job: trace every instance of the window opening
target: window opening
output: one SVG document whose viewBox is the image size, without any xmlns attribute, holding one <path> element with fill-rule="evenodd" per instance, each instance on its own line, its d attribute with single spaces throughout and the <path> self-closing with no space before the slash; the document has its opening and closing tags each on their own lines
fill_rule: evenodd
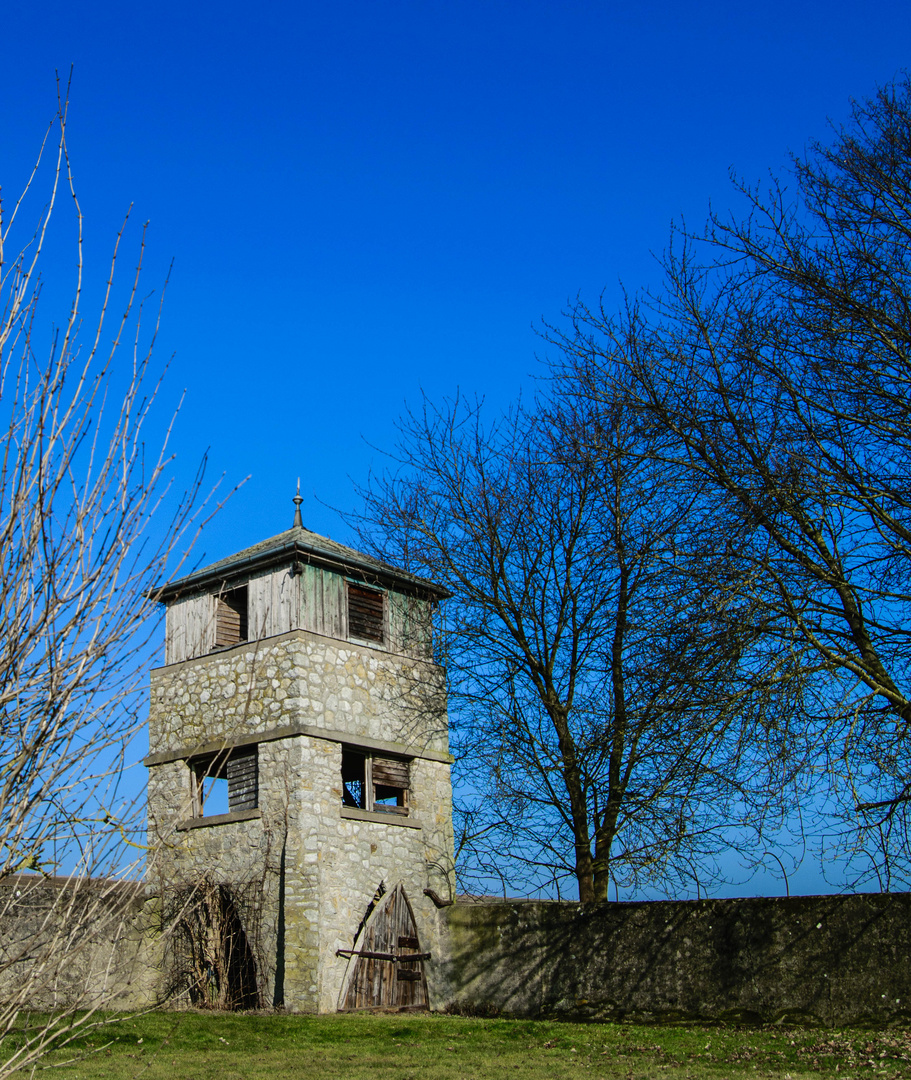
<svg viewBox="0 0 911 1080">
<path fill-rule="evenodd" d="M 247 587 L 243 586 L 223 593 L 216 597 L 216 623 L 215 648 L 231 646 L 248 640 L 248 602 Z"/>
<path fill-rule="evenodd" d="M 212 816 L 229 813 L 227 780 L 226 776 L 214 775 L 208 772 L 208 765 L 196 773 L 197 786 L 196 790 L 197 800 L 197 811 L 195 816 Z"/>
<path fill-rule="evenodd" d="M 410 769 L 408 761 L 396 758 L 388 758 L 342 747 L 342 806 L 401 815 L 408 815 L 408 793 L 410 785 Z"/>
<path fill-rule="evenodd" d="M 342 748 L 342 762 L 343 806 L 367 809 L 366 756 L 362 754 Z"/>
<path fill-rule="evenodd" d="M 256 809 L 258 805 L 258 748 L 254 745 L 195 760 L 191 765 L 195 786 L 195 816 L 210 816 Z"/>
<path fill-rule="evenodd" d="M 407 795 L 409 788 L 409 765 L 407 761 L 374 756 L 372 762 L 373 809 L 380 811 L 407 815 Z"/>
<path fill-rule="evenodd" d="M 381 643 L 385 641 L 384 626 L 384 592 L 364 587 L 348 582 L 348 636 Z"/>
</svg>

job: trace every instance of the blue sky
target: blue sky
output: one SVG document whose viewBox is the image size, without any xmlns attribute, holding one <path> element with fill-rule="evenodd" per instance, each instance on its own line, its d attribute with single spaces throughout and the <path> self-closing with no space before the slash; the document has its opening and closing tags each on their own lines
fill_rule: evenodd
<svg viewBox="0 0 911 1080">
<path fill-rule="evenodd" d="M 655 261 L 674 218 L 700 224 L 709 208 L 731 205 L 730 168 L 753 182 L 786 168 L 787 154 L 826 134 L 827 117 L 845 118 L 851 96 L 863 97 L 901 72 L 911 56 L 911 5 L 887 0 L 865 8 L 857 3 L 541 2 L 394 0 L 245 4 L 200 2 L 141 4 L 45 2 L 5 6 L 0 118 L 0 175 L 7 204 L 26 176 L 55 103 L 54 70 L 74 70 L 69 138 L 86 225 L 88 273 L 100 285 L 114 236 L 127 206 L 134 206 L 129 246 L 143 220 L 151 222 L 144 287 L 157 289 L 174 259 L 157 356 L 171 363 L 163 398 L 186 396 L 175 438 L 175 479 L 187 485 L 206 450 L 212 477 L 225 473 L 227 485 L 251 477 L 207 530 L 196 557 L 209 562 L 290 526 L 295 479 L 301 477 L 306 525 L 345 541 L 348 532 L 333 508 L 356 509 L 355 488 L 395 442 L 395 419 L 421 395 L 479 394 L 496 408 L 529 391 L 542 345 L 533 328 L 555 318 L 575 295 L 619 304 L 621 280 L 632 291 L 656 279 Z"/>
<path fill-rule="evenodd" d="M 141 5 L 48 3 L 7 6 L 0 120 L 0 173 L 7 199 L 23 177 L 54 106 L 54 70 L 75 66 L 70 133 L 92 272 L 98 282 L 119 220 L 131 202 L 134 222 L 150 221 L 145 287 L 157 288 L 175 260 L 157 355 L 162 362 L 175 354 L 164 397 L 188 391 L 177 435 L 177 480 L 186 483 L 207 447 L 213 475 L 251 479 L 208 531 L 199 554 L 213 559 L 288 526 L 295 478 L 301 475 L 306 523 L 343 539 L 345 526 L 328 507 L 355 507 L 354 486 L 394 441 L 394 419 L 421 394 L 478 393 L 497 406 L 528 387 L 541 346 L 532 328 L 542 318 L 557 319 L 569 298 L 648 284 L 674 217 L 700 223 L 709 207 L 730 201 L 729 168 L 757 181 L 847 112 L 848 100 L 895 76 L 911 55 L 911 9 L 906 4 L 732 3 L 461 2 L 207 3 Z"/>
</svg>

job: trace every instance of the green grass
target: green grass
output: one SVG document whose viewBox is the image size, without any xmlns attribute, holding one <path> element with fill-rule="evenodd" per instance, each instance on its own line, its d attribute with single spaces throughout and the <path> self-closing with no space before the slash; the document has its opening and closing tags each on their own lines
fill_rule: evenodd
<svg viewBox="0 0 911 1080">
<path fill-rule="evenodd" d="M 127 1080 L 277 1080 L 285 1077 L 312 1080 L 468 1080 L 475 1078 L 542 1080 L 589 1076 L 636 1080 L 743 1077 L 812 1080 L 817 1077 L 911 1077 L 911 1035 L 894 1031 L 822 1031 L 817 1029 L 585 1024 L 409 1014 L 306 1017 L 279 1015 L 177 1013 L 159 1012 L 132 1016 L 98 1027 L 64 1050 L 56 1051 L 42 1063 L 54 1067 L 43 1074 L 64 1080 Z M 10 1043 L 0 1045 L 0 1058 L 9 1055 Z"/>
</svg>

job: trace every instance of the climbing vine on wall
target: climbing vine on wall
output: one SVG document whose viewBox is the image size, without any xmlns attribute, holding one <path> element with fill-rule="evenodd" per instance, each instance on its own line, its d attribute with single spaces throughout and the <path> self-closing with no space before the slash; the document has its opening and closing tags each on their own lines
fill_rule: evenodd
<svg viewBox="0 0 911 1080">
<path fill-rule="evenodd" d="M 257 1009 L 261 1005 L 255 948 L 257 924 L 248 917 L 260 907 L 254 900 L 259 893 L 257 881 L 246 886 L 217 883 L 204 877 L 194 885 L 174 891 L 164 917 L 172 932 L 172 965 L 169 996 L 184 998 L 195 1007 L 218 1010 Z"/>
</svg>

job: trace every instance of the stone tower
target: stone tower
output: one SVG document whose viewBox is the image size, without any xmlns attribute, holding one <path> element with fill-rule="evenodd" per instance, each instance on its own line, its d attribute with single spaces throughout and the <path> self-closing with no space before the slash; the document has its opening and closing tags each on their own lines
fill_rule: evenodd
<svg viewBox="0 0 911 1080">
<path fill-rule="evenodd" d="M 454 885 L 450 771 L 444 677 L 433 656 L 435 611 L 446 590 L 304 529 L 297 509 L 294 528 L 167 585 L 158 596 L 166 606 L 166 663 L 151 675 L 148 807 L 151 870 L 164 898 L 168 986 L 198 1002 L 216 995 L 229 1004 L 275 1006 L 310 1012 L 377 1006 L 416 1007 L 439 1004 L 443 928 L 438 906 L 452 899 Z"/>
</svg>

